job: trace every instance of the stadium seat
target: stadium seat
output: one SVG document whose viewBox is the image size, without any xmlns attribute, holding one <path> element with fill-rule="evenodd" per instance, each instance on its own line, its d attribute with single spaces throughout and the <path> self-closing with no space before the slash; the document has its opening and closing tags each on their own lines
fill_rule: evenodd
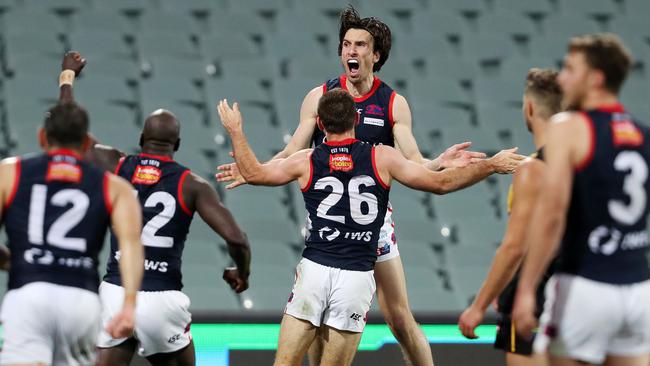
<svg viewBox="0 0 650 366">
<path fill-rule="evenodd" d="M 561 13 L 568 14 L 573 16 L 582 14 L 590 16 L 611 16 L 618 12 L 615 1 L 611 0 L 560 0 L 558 5 Z"/>
<path fill-rule="evenodd" d="M 152 33 L 175 34 L 192 34 L 197 32 L 196 23 L 189 15 L 170 12 L 154 11 L 149 10 L 142 15 L 139 20 L 140 29 Z"/>
<path fill-rule="evenodd" d="M 197 87 L 189 80 L 185 80 L 161 78 L 152 78 L 144 81 L 141 85 L 142 101 L 154 101 L 160 105 L 164 105 L 170 102 L 190 102 L 199 103 L 203 101 L 202 95 Z"/>
<path fill-rule="evenodd" d="M 458 81 L 448 79 L 440 77 L 434 77 L 430 78 L 424 78 L 410 79 L 409 87 L 410 97 L 410 102 L 415 106 L 431 104 L 452 105 L 468 105 L 470 101 L 467 93 L 463 89 Z"/>
<path fill-rule="evenodd" d="M 524 16 L 518 14 L 501 11 L 503 12 L 482 15 L 478 20 L 478 31 L 482 34 L 491 34 L 498 37 L 506 36 L 511 37 L 524 38 L 528 39 L 537 33 L 531 20 Z"/>
<path fill-rule="evenodd" d="M 550 16 L 543 21 L 543 26 L 544 34 L 548 35 L 552 34 L 565 39 L 567 41 L 572 36 L 590 33 L 596 33 L 602 31 L 594 20 L 590 19 L 585 16 L 573 15 L 575 16 L 561 15 L 556 15 L 554 16 Z"/>
<path fill-rule="evenodd" d="M 192 80 L 196 81 L 203 80 L 209 76 L 208 71 L 208 63 L 198 58 L 181 58 L 162 56 L 155 56 L 148 58 L 146 62 L 150 63 L 152 76 L 156 78 L 160 77 L 167 78 L 174 78 Z"/>
<path fill-rule="evenodd" d="M 232 58 L 236 59 L 249 58 L 254 58 L 259 57 L 260 53 L 255 45 L 249 35 L 242 33 L 236 33 L 220 34 L 210 34 L 200 37 L 200 43 L 203 55 L 210 60 L 218 60 Z"/>
<path fill-rule="evenodd" d="M 23 0 L 23 5 L 27 8 L 31 8 L 42 9 L 50 11 L 65 12 L 69 12 L 78 10 L 84 7 L 85 5 L 83 0 L 50 0 L 45 2 L 38 0 Z"/>
<path fill-rule="evenodd" d="M 541 59 L 550 58 L 559 64 L 563 59 L 567 51 L 569 40 L 569 35 L 555 34 L 554 33 L 536 37 L 531 40 L 530 48 L 532 57 Z"/>
<path fill-rule="evenodd" d="M 321 47 L 316 36 L 313 34 L 298 32 L 299 33 L 271 35 L 265 39 L 265 50 L 267 55 L 279 60 L 290 60 L 291 58 L 305 55 L 309 55 L 314 58 L 326 57 L 323 47 Z"/>
<path fill-rule="evenodd" d="M 484 215 L 468 217 L 456 222 L 457 238 L 460 246 L 475 247 L 496 248 L 502 240 L 506 224 L 492 213 L 496 211 L 491 206 L 490 209 L 483 211 Z"/>
<path fill-rule="evenodd" d="M 484 217 L 491 214 L 494 210 L 490 205 L 488 198 L 490 194 L 485 182 L 483 182 L 450 195 L 440 196 L 434 196 L 433 199 L 434 210 L 438 221 L 443 225 L 455 224 L 455 223 L 469 219 L 471 217 Z"/>
<path fill-rule="evenodd" d="M 134 91 L 128 87 L 124 79 L 115 78 L 103 76 L 99 76 L 88 74 L 75 85 L 75 95 L 81 103 L 88 102 L 107 102 L 128 104 L 133 103 L 134 97 Z"/>
<path fill-rule="evenodd" d="M 344 0 L 331 0 L 326 2 L 318 0 L 306 0 L 302 1 L 296 2 L 293 4 L 297 11 L 308 12 L 312 12 L 315 10 L 319 12 L 323 12 L 330 15 L 334 15 L 338 16 L 348 5 L 350 1 Z"/>
<path fill-rule="evenodd" d="M 274 35 L 292 36 L 297 33 L 301 33 L 313 35 L 335 37 L 336 34 L 334 24 L 322 13 L 312 9 L 306 10 L 301 10 L 299 8 L 292 10 L 285 10 L 278 13 L 274 20 Z M 291 27 L 284 26 L 291 23 Z"/>
<path fill-rule="evenodd" d="M 416 139 L 423 137 L 422 135 L 430 137 L 438 131 L 446 129 L 447 126 L 460 125 L 464 128 L 471 128 L 471 122 L 470 115 L 467 111 L 456 108 L 441 107 L 423 102 L 414 104 L 412 109 L 413 121 L 413 128 Z"/>
<path fill-rule="evenodd" d="M 29 54 L 35 57 L 40 54 L 61 55 L 63 50 L 63 45 L 57 35 L 53 33 L 36 31 L 32 30 L 26 30 L 19 33 L 14 33 L 4 34 L 5 51 L 9 57 L 16 55 Z"/>
<path fill-rule="evenodd" d="M 54 35 L 60 34 L 64 29 L 62 21 L 53 13 L 40 9 L 24 9 L 16 9 L 7 14 L 3 17 L 4 33 L 5 34 L 35 33 L 34 25 L 38 23 L 38 31 Z"/>
<path fill-rule="evenodd" d="M 189 58 L 196 57 L 198 53 L 193 44 L 189 35 L 181 33 L 168 34 L 166 33 L 143 33 L 138 36 L 136 43 L 139 54 L 144 60 L 157 56 L 166 56 L 184 58 Z"/>
<path fill-rule="evenodd" d="M 87 58 L 88 65 L 85 68 L 85 74 L 91 74 L 94 76 L 105 76 L 118 79 L 135 80 L 139 78 L 141 74 L 141 70 L 138 63 L 129 58 L 125 58 L 104 56 L 99 57 Z"/>
<path fill-rule="evenodd" d="M 479 71 L 477 67 L 467 60 L 463 60 L 458 57 L 451 55 L 435 55 L 435 57 L 430 57 L 425 60 L 426 66 L 426 74 L 428 78 L 445 78 L 454 79 L 458 81 L 470 81 L 476 74 Z"/>
<path fill-rule="evenodd" d="M 650 3 L 644 0 L 624 0 L 623 4 L 626 14 L 631 15 L 647 14 L 650 13 Z"/>
<path fill-rule="evenodd" d="M 413 60 L 405 58 L 398 58 L 393 55 L 388 62 L 383 65 L 380 71 L 376 73 L 376 76 L 385 81 L 404 82 L 408 80 L 416 78 L 418 74 Z"/>
<path fill-rule="evenodd" d="M 32 102 L 33 99 L 26 99 L 21 103 L 12 103 L 5 106 L 6 114 L 8 125 L 10 141 L 12 145 L 11 155 L 22 155 L 28 153 L 41 151 L 37 137 L 38 128 L 42 126 L 45 116 L 50 104 Z"/>
<path fill-rule="evenodd" d="M 558 70 L 558 62 L 552 57 L 528 57 L 514 56 L 503 60 L 499 66 L 499 78 L 503 79 L 507 78 L 514 83 L 520 80 L 521 90 L 523 90 L 524 82 L 529 70 L 532 68 L 549 68 Z"/>
<path fill-rule="evenodd" d="M 6 55 L 6 59 L 5 70 L 7 74 L 13 77 L 20 77 L 24 76 L 28 77 L 32 76 L 55 79 L 61 70 L 61 56 L 64 51 L 60 51 L 56 56 L 54 55 L 33 53 L 29 54 L 24 54 L 14 53 Z M 51 85 L 56 86 L 56 81 L 53 81 Z"/>
<path fill-rule="evenodd" d="M 172 0 L 159 0 L 162 10 L 172 13 L 207 13 L 221 11 L 226 5 L 226 0 L 186 0 L 182 1 Z"/>
<path fill-rule="evenodd" d="M 221 73 L 221 77 L 228 78 L 237 78 L 243 75 L 247 78 L 268 82 L 281 72 L 280 70 L 278 62 L 270 58 L 246 58 L 242 59 L 228 59 L 220 61 Z"/>
<path fill-rule="evenodd" d="M 106 57 L 128 57 L 133 55 L 133 53 L 125 41 L 124 36 L 119 33 L 101 30 L 93 31 L 88 31 L 84 30 L 70 34 L 68 40 L 71 50 L 79 50 L 88 61 L 93 58 Z"/>
<path fill-rule="evenodd" d="M 498 151 L 503 144 L 499 139 L 499 135 L 498 131 L 494 131 L 486 130 L 482 131 L 474 127 L 459 123 L 441 125 L 440 131 L 442 138 L 442 142 L 445 147 L 451 146 L 455 144 L 467 141 L 472 141 L 472 150 L 490 153 Z"/>
<path fill-rule="evenodd" d="M 236 11 L 232 12 L 216 12 L 211 14 L 209 24 L 213 33 L 227 35 L 231 33 L 242 33 L 262 37 L 269 33 L 271 31 L 271 27 L 266 25 L 262 17 L 255 13 L 240 11 Z"/>
<path fill-rule="evenodd" d="M 431 0 L 429 3 L 429 7 L 430 11 L 437 9 L 446 9 L 466 15 L 475 15 L 483 13 L 486 9 L 486 5 L 484 1 L 480 0 L 479 1 L 473 0 Z"/>
<path fill-rule="evenodd" d="M 53 104 L 58 100 L 57 76 L 60 71 L 60 66 L 48 75 L 39 76 L 35 76 L 31 74 L 19 75 L 5 81 L 4 87 L 5 93 L 5 103 L 8 107 L 14 104 L 36 103 L 48 105 Z M 42 113 L 46 110 L 42 107 Z"/>
<path fill-rule="evenodd" d="M 335 53 L 333 55 L 320 58 L 315 58 L 310 55 L 305 55 L 293 58 L 290 59 L 288 63 L 288 74 L 289 78 L 321 78 L 324 80 L 333 77 L 342 73 L 342 67 L 339 59 L 334 57 Z"/>
<path fill-rule="evenodd" d="M 465 307 L 470 305 L 483 282 L 488 271 L 489 261 L 485 265 L 476 267 L 455 267 L 450 270 L 453 289 L 457 292 L 460 299 L 461 305 L 460 311 Z"/>
<path fill-rule="evenodd" d="M 441 281 L 438 275 L 432 269 L 416 267 L 405 268 L 407 283 L 407 288 L 411 310 L 416 312 L 449 311 L 453 311 L 459 308 L 459 302 L 454 293 L 444 289 Z"/>
<path fill-rule="evenodd" d="M 512 79 L 486 78 L 477 78 L 473 87 L 474 98 L 479 103 L 492 103 L 502 105 L 513 105 L 521 104 L 524 86 L 525 74 Z"/>
<path fill-rule="evenodd" d="M 516 53 L 514 42 L 507 37 L 480 33 L 475 35 L 468 35 L 464 36 L 461 42 L 462 44 L 462 56 L 465 60 L 474 61 L 475 65 L 479 65 L 492 62 L 498 62 Z"/>
<path fill-rule="evenodd" d="M 414 60 L 426 60 L 437 56 L 438 55 L 450 55 L 453 51 L 448 41 L 445 36 L 417 35 L 412 35 L 403 33 L 394 39 L 394 51 L 396 55 L 401 55 L 407 59 Z"/>
<path fill-rule="evenodd" d="M 304 98 L 310 90 L 323 85 L 327 77 L 333 77 L 331 76 L 322 76 L 324 77 L 306 78 L 295 78 L 284 80 L 274 80 L 272 87 L 272 100 L 276 106 L 283 106 L 286 111 L 298 113 Z M 281 118 L 280 123 L 293 129 L 297 126 L 298 118 L 291 118 L 291 120 L 286 123 Z"/>
<path fill-rule="evenodd" d="M 413 13 L 411 22 L 413 26 L 413 31 L 415 34 L 430 35 L 438 35 L 459 37 L 470 30 L 465 19 L 457 13 L 451 11 L 444 7 L 430 7 L 428 11 Z"/>
<path fill-rule="evenodd" d="M 193 311 L 217 310 L 234 311 L 241 309 L 238 297 L 222 279 L 223 266 L 216 264 L 193 264 L 186 263 L 183 267 L 183 282 L 185 286 L 183 291 L 191 300 L 190 310 Z"/>
<path fill-rule="evenodd" d="M 252 12 L 276 12 L 286 7 L 286 0 L 250 0 L 246 1 L 230 0 L 230 6 L 233 11 Z"/>
<path fill-rule="evenodd" d="M 126 13 L 142 13 L 144 10 L 149 8 L 147 0 L 113 0 L 109 1 L 99 0 L 93 0 L 94 7 L 98 9 L 114 11 Z"/>
<path fill-rule="evenodd" d="M 432 271 L 439 269 L 442 263 L 435 253 L 431 244 L 427 242 L 415 241 L 403 238 L 402 231 L 399 227 L 396 231 L 397 243 L 402 261 L 408 264 L 408 269 L 425 269 Z M 407 277 L 411 277 L 411 270 L 406 270 Z M 418 279 L 414 279 L 415 282 Z"/>
<path fill-rule="evenodd" d="M 206 102 L 210 112 L 210 124 L 221 124 L 216 111 L 216 103 L 222 99 L 227 99 L 231 102 L 238 102 L 244 104 L 268 105 L 269 101 L 269 97 L 267 92 L 258 81 L 244 78 L 226 78 L 222 79 L 209 79 L 206 85 Z"/>
<path fill-rule="evenodd" d="M 110 32 L 120 34 L 132 34 L 134 28 L 132 23 L 128 21 L 126 17 L 118 13 L 106 10 L 83 10 L 74 14 L 73 19 L 74 30 L 81 33 L 99 31 Z"/>
<path fill-rule="evenodd" d="M 546 0 L 536 1 L 505 0 L 497 0 L 494 2 L 495 6 L 495 10 L 498 12 L 503 10 L 518 13 L 529 15 L 538 16 L 545 16 L 553 11 L 550 2 Z"/>
<path fill-rule="evenodd" d="M 245 308 L 247 304 L 251 306 L 249 310 L 260 311 L 277 311 L 279 315 L 285 307 L 293 286 L 294 280 L 295 266 L 297 263 L 292 267 L 288 267 L 276 265 L 264 264 L 259 263 L 251 272 L 249 280 L 250 286 L 248 290 L 240 295 Z"/>
</svg>

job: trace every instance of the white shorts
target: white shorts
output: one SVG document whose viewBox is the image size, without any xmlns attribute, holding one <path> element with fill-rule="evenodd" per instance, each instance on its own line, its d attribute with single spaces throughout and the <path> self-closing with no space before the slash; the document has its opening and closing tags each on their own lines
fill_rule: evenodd
<svg viewBox="0 0 650 366">
<path fill-rule="evenodd" d="M 650 353 L 650 281 L 629 285 L 614 285 L 590 280 L 582 277 L 565 274 L 556 274 L 548 282 L 546 288 L 546 301 L 541 319 L 540 331 L 534 343 L 535 352 L 542 353 L 547 351 L 554 356 L 573 359 L 600 365 L 608 355 L 619 356 L 637 356 Z"/>
<path fill-rule="evenodd" d="M 400 256 L 397 244 L 392 216 L 393 209 L 389 202 L 386 214 L 384 219 L 384 223 L 381 228 L 377 245 L 377 258 L 376 262 L 383 262 Z M 307 236 L 311 227 L 311 221 L 308 214 L 306 218 L 305 225 L 303 229 L 303 235 L 307 240 Z"/>
<path fill-rule="evenodd" d="M 35 282 L 7 292 L 4 297 L 0 317 L 4 329 L 2 350 L 0 354 L 0 365 L 42 363 L 47 365 L 60 366 L 94 365 L 96 356 L 95 341 L 99 330 L 101 306 L 97 294 L 83 289 L 44 282 Z"/>
<path fill-rule="evenodd" d="M 138 291 L 135 316 L 136 321 L 134 335 L 139 344 L 138 352 L 140 356 L 147 357 L 153 354 L 175 352 L 187 346 L 192 339 L 190 331 L 191 315 L 189 311 L 190 301 L 186 295 L 179 291 Z M 124 288 L 107 282 L 102 282 L 99 289 L 100 296 L 103 308 L 102 317 L 103 326 L 98 338 L 97 346 L 101 348 L 108 348 L 117 346 L 127 340 L 127 338 L 113 339 L 104 329 L 116 313 L 121 310 L 124 296 Z"/>
<path fill-rule="evenodd" d="M 297 265 L 295 283 L 284 313 L 299 319 L 306 320 L 319 327 L 323 324 L 342 331 L 363 332 L 366 321 L 366 315 L 370 308 L 375 290 L 374 271 L 351 271 L 321 265 L 304 258 Z"/>
</svg>

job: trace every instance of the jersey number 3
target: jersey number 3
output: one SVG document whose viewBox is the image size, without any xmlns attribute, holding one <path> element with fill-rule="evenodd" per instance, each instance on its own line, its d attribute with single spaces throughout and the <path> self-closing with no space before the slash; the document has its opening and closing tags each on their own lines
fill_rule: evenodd
<svg viewBox="0 0 650 366">
<path fill-rule="evenodd" d="M 610 200 L 608 203 L 608 210 L 612 218 L 621 223 L 627 225 L 635 225 L 645 212 L 647 201 L 647 195 L 645 185 L 648 178 L 648 167 L 642 156 L 637 151 L 623 151 L 617 155 L 614 161 L 614 169 L 622 172 L 629 171 L 625 178 L 623 184 L 623 192 L 630 197 L 629 203 L 619 200 Z"/>
</svg>

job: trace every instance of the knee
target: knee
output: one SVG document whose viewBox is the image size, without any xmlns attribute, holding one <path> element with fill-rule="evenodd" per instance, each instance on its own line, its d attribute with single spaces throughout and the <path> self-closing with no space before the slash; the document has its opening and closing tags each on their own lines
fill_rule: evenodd
<svg viewBox="0 0 650 366">
<path fill-rule="evenodd" d="M 417 328 L 417 324 L 409 308 L 407 307 L 400 307 L 396 309 L 393 309 L 385 314 L 385 320 L 389 327 L 390 327 L 394 334 L 398 335 L 407 334 Z"/>
</svg>

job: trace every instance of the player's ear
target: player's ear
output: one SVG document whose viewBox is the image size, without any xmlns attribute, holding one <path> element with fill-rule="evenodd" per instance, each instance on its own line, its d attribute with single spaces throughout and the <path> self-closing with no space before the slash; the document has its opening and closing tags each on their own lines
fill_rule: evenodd
<svg viewBox="0 0 650 366">
<path fill-rule="evenodd" d="M 320 129 L 318 130 L 325 131 L 324 126 L 321 119 L 317 115 L 316 119 L 318 128 Z"/>
<path fill-rule="evenodd" d="M 181 138 L 180 139 L 179 137 L 174 145 L 174 151 L 178 151 L 180 146 Z"/>
<path fill-rule="evenodd" d="M 605 77 L 604 73 L 600 70 L 594 69 L 592 69 L 589 74 L 589 79 L 591 86 L 599 88 L 604 88 L 606 83 Z"/>
<path fill-rule="evenodd" d="M 535 107 L 533 102 L 529 99 L 527 99 L 525 105 L 525 115 L 526 119 L 530 121 L 532 118 L 534 113 L 534 109 Z"/>
<path fill-rule="evenodd" d="M 91 147 L 94 141 L 89 134 L 86 134 L 85 138 L 84 136 L 84 140 L 81 147 L 81 151 L 82 153 L 86 153 Z"/>
<path fill-rule="evenodd" d="M 47 150 L 49 146 L 49 145 L 46 134 L 44 128 L 40 127 L 38 130 L 38 137 L 39 145 L 43 150 Z"/>
</svg>

